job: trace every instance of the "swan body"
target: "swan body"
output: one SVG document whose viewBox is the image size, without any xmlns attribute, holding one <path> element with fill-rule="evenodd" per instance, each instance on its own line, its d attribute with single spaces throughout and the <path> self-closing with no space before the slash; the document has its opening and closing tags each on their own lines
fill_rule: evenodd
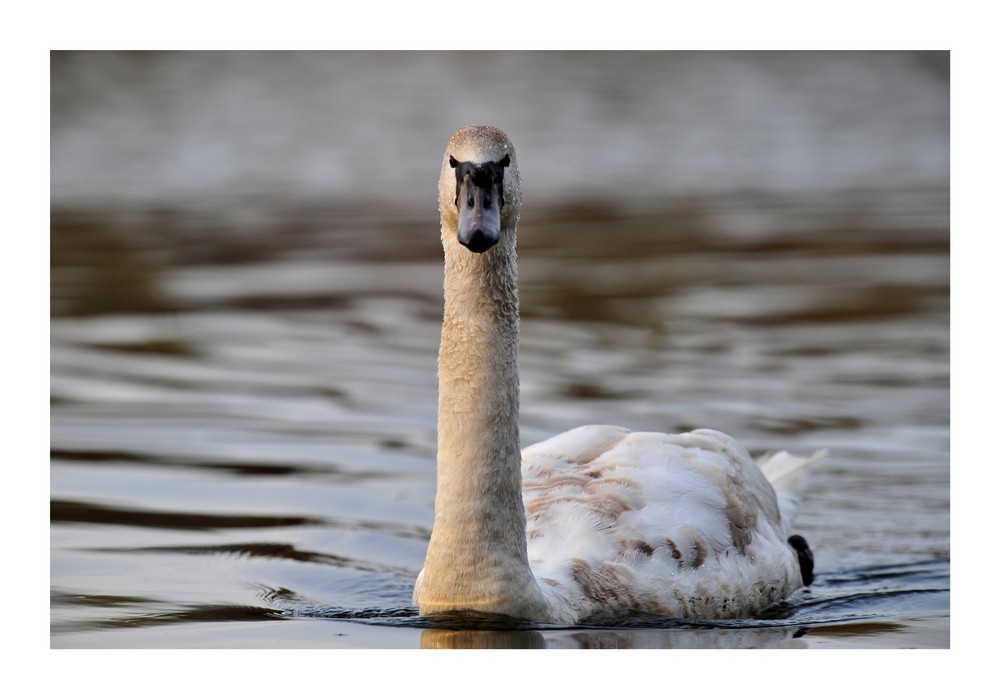
<svg viewBox="0 0 1000 699">
<path fill-rule="evenodd" d="M 735 440 L 712 429 L 672 435 L 598 425 L 577 428 L 521 450 L 519 442 L 518 316 L 516 233 L 521 203 L 520 177 L 513 145 L 501 130 L 487 126 L 469 126 L 457 132 L 447 145 L 439 181 L 439 205 L 445 261 L 445 302 L 439 363 L 438 477 L 434 524 L 425 562 L 413 592 L 421 614 L 474 611 L 531 620 L 573 624 L 587 618 L 632 611 L 696 619 L 747 617 L 785 598 L 811 578 L 811 555 L 800 536 L 790 545 L 788 527 L 797 502 L 796 490 L 803 468 L 820 455 L 805 459 L 781 452 L 758 466 Z"/>
</svg>

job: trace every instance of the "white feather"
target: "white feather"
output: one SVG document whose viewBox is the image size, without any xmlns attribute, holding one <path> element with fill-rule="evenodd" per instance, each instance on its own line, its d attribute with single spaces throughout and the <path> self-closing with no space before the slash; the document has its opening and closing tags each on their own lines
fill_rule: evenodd
<svg viewBox="0 0 1000 699">
<path fill-rule="evenodd" d="M 620 427 L 590 426 L 570 430 L 522 451 L 529 562 L 558 620 L 573 620 L 638 606 L 644 611 L 682 617 L 716 618 L 748 615 L 781 600 L 802 584 L 796 555 L 787 543 L 788 522 L 781 517 L 775 492 L 748 454 L 725 434 L 704 430 L 686 434 L 634 433 Z M 785 476 L 813 461 L 782 455 L 772 472 Z M 752 519 L 752 529 L 744 534 L 745 542 L 735 541 L 732 532 L 733 518 Z"/>
</svg>

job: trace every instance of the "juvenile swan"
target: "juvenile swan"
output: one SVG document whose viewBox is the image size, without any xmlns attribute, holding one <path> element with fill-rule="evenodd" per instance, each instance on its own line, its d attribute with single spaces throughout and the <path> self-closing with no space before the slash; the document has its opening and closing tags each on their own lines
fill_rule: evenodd
<svg viewBox="0 0 1000 699">
<path fill-rule="evenodd" d="M 471 610 L 523 619 L 572 624 L 586 618 L 630 610 L 687 618 L 712 619 L 750 616 L 811 581 L 811 555 L 802 537 L 789 537 L 788 525 L 795 506 L 794 484 L 808 460 L 780 453 L 758 468 L 745 449 L 724 433 L 702 429 L 675 435 L 641 432 L 603 425 L 579 427 L 522 450 L 519 445 L 518 300 L 515 243 L 521 204 L 521 185 L 515 149 L 505 134 L 492 126 L 469 126 L 453 134 L 445 152 L 439 180 L 439 205 L 445 261 L 443 325 L 439 358 L 438 477 L 434 524 L 424 567 L 416 582 L 413 599 L 423 615 Z"/>
</svg>

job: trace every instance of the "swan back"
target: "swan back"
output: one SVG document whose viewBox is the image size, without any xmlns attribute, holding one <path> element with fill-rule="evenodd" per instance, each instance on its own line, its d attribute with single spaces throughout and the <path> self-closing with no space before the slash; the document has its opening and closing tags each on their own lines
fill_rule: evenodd
<svg viewBox="0 0 1000 699">
<path fill-rule="evenodd" d="M 684 618 L 717 618 L 749 615 L 784 598 L 802 584 L 795 553 L 787 543 L 788 521 L 782 518 L 776 493 L 744 448 L 723 433 L 705 429 L 678 435 L 630 431 L 614 426 L 589 426 L 571 430 L 523 450 L 523 487 L 526 512 L 529 561 L 557 617 L 576 619 L 634 608 Z"/>
</svg>

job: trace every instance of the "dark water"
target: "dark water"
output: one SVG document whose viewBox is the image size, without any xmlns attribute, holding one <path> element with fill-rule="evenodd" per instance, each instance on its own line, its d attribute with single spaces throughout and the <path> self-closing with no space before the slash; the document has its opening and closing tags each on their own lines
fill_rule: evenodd
<svg viewBox="0 0 1000 699">
<path fill-rule="evenodd" d="M 110 227 L 59 217 L 52 233 L 56 255 L 53 306 L 65 309 L 51 324 L 52 643 L 56 646 L 165 646 L 324 645 L 378 647 L 422 645 L 675 646 L 779 645 L 947 646 L 949 602 L 948 270 L 946 234 L 881 231 L 736 242 L 706 233 L 691 240 L 663 225 L 658 243 L 626 244 L 586 230 L 601 214 L 589 212 L 586 227 L 564 212 L 525 218 L 521 258 L 524 318 L 522 333 L 523 428 L 525 443 L 577 424 L 604 421 L 668 431 L 709 424 L 738 435 L 752 450 L 829 448 L 832 457 L 811 479 L 798 526 L 817 552 L 819 575 L 815 585 L 766 620 L 696 628 L 667 620 L 627 620 L 614 629 L 546 629 L 454 632 L 425 627 L 408 602 L 431 528 L 434 485 L 435 357 L 439 324 L 440 264 L 432 253 L 405 260 L 371 260 L 330 240 L 239 263 L 185 262 L 184 256 L 210 257 L 203 244 L 147 277 L 150 310 L 95 311 L 110 295 L 117 273 L 85 261 L 90 253 L 112 247 L 96 233 Z M 394 226 L 354 219 L 350 230 L 392 243 L 431 226 L 415 221 Z M 652 223 L 607 216 L 604 225 L 646 236 Z M 114 267 L 144 278 L 126 258 L 144 251 L 123 249 Z M 571 247 L 559 230 L 576 229 Z"/>
<path fill-rule="evenodd" d="M 797 526 L 818 557 L 816 583 L 758 619 L 709 625 L 635 616 L 572 628 L 476 621 L 445 623 L 420 619 L 409 600 L 433 521 L 437 347 L 441 302 L 441 263 L 433 189 L 441 144 L 429 137 L 430 163 L 420 165 L 419 201 L 374 206 L 363 196 L 249 198 L 231 190 L 196 202 L 180 196 L 108 198 L 122 165 L 97 180 L 106 190 L 89 198 L 59 194 L 78 162 L 54 148 L 51 298 L 51 645 L 56 648 L 277 647 L 398 648 L 435 647 L 666 648 L 767 647 L 948 647 L 950 642 L 949 269 L 948 191 L 924 175 L 892 187 L 710 192 L 633 202 L 609 185 L 603 197 L 558 201 L 550 194 L 528 197 L 519 235 L 522 301 L 522 433 L 525 444 L 579 424 L 602 422 L 670 432 L 704 425 L 730 432 L 757 454 L 773 449 L 831 452 L 809 481 Z M 53 133 L 106 138 L 69 117 Z M 157 63 L 161 100 L 176 63 Z M 141 123 L 144 108 L 117 107 Z M 70 62 L 74 79 L 95 68 Z M 156 192 L 155 180 L 135 187 Z"/>
</svg>

